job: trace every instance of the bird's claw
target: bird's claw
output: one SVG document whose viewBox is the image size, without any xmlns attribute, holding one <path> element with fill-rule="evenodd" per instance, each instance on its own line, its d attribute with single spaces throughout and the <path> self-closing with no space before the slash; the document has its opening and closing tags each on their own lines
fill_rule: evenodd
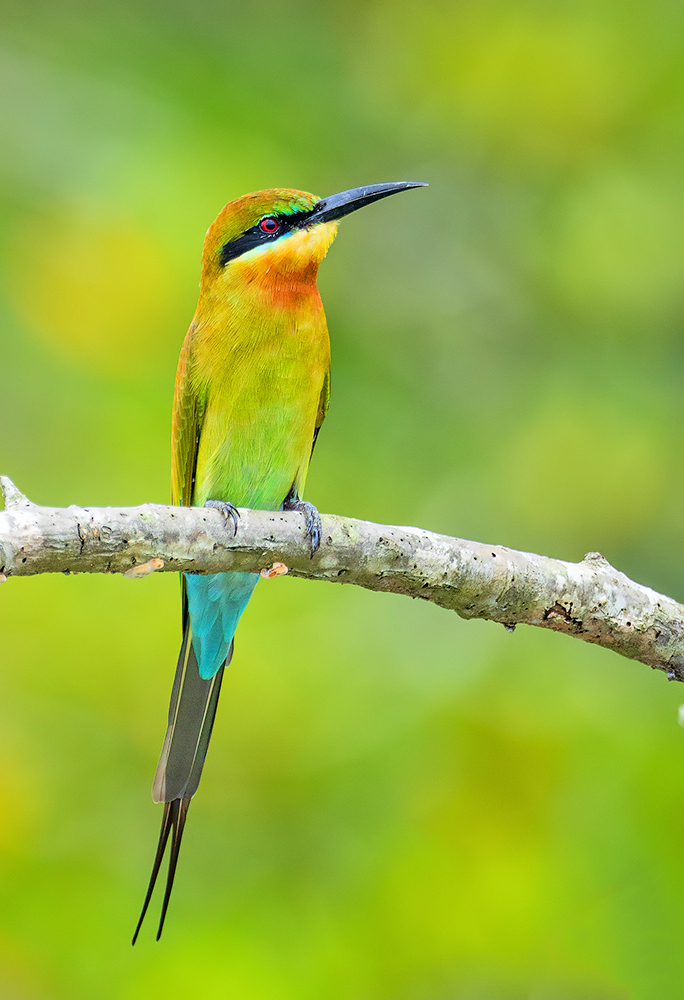
<svg viewBox="0 0 684 1000">
<path fill-rule="evenodd" d="M 203 505 L 206 507 L 220 510 L 226 520 L 231 519 L 234 527 L 234 537 L 237 535 L 238 523 L 240 516 L 238 509 L 232 504 L 226 501 L 213 500 L 209 500 Z"/>
<path fill-rule="evenodd" d="M 306 533 L 309 537 L 311 542 L 311 558 L 320 546 L 322 531 L 322 527 L 320 515 L 316 507 L 309 502 L 293 498 L 288 498 L 283 505 L 283 510 L 288 510 L 299 511 L 304 515 L 306 524 Z"/>
</svg>

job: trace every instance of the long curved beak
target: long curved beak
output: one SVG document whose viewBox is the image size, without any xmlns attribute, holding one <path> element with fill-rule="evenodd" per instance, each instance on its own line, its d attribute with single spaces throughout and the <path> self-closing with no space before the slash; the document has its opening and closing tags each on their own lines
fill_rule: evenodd
<svg viewBox="0 0 684 1000">
<path fill-rule="evenodd" d="M 336 220 L 378 200 L 382 199 L 396 193 L 418 187 L 428 186 L 426 182 L 391 182 L 393 183 L 376 184 L 347 190 L 327 197 L 318 202 L 305 221 L 307 226 Z"/>
</svg>

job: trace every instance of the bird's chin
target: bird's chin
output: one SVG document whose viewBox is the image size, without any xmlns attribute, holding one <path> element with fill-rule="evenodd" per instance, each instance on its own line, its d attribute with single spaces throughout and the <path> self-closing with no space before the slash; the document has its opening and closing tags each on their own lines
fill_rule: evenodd
<svg viewBox="0 0 684 1000">
<path fill-rule="evenodd" d="M 317 264 L 321 262 L 335 238 L 338 230 L 338 223 L 335 221 L 326 223 L 320 223 L 292 234 L 289 238 L 294 240 L 293 250 L 300 260 L 307 258 L 316 260 Z"/>
<path fill-rule="evenodd" d="M 307 228 L 297 229 L 272 242 L 256 248 L 244 254 L 229 264 L 226 270 L 236 276 L 249 274 L 253 278 L 275 279 L 279 275 L 287 275 L 299 280 L 315 279 L 319 264 L 325 256 L 337 233 L 337 222 L 318 224 Z"/>
</svg>

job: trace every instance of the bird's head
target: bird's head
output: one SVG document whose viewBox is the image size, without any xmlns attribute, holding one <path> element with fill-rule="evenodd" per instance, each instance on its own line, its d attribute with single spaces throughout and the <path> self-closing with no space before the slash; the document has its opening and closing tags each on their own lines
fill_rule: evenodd
<svg viewBox="0 0 684 1000">
<path fill-rule="evenodd" d="M 314 283 L 319 265 L 336 235 L 338 220 L 364 206 L 395 193 L 424 185 L 419 182 L 397 182 L 356 188 L 322 199 L 312 194 L 292 189 L 270 189 L 245 195 L 227 204 L 208 230 L 204 246 L 202 280 L 203 287 L 247 282 L 262 285 Z"/>
</svg>

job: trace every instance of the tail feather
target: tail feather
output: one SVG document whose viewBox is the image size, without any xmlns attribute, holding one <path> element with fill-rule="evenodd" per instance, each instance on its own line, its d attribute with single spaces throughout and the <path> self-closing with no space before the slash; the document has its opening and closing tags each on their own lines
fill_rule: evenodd
<svg viewBox="0 0 684 1000">
<path fill-rule="evenodd" d="M 184 601 L 192 624 L 194 649 L 199 665 L 200 677 L 210 680 L 229 655 L 229 649 L 239 621 L 259 579 L 259 574 L 234 572 L 207 575 L 187 574 L 183 576 Z"/>
<path fill-rule="evenodd" d="M 173 885 L 184 827 L 190 802 L 189 798 L 175 799 L 170 806 L 172 816 L 171 823 L 173 831 L 166 885 L 156 940 L 159 941 L 162 933 Z"/>
<path fill-rule="evenodd" d="M 165 851 L 166 845 L 172 826 L 172 820 L 171 811 L 172 803 L 166 803 L 165 805 L 160 836 L 151 876 L 142 909 L 132 940 L 132 945 L 135 945 L 140 930 L 148 908 L 159 872 Z"/>
<path fill-rule="evenodd" d="M 198 787 L 213 727 L 224 670 L 232 658 L 233 646 L 231 641 L 226 660 L 215 675 L 207 681 L 201 677 L 193 646 L 189 617 L 185 615 L 184 634 L 172 690 L 167 729 L 153 785 L 153 800 L 164 803 L 164 812 L 158 845 L 150 880 L 139 920 L 132 941 L 135 944 L 150 902 L 169 838 L 172 833 L 167 879 L 157 939 L 161 936 L 173 884 L 185 822 L 190 802 Z"/>
<path fill-rule="evenodd" d="M 168 725 L 153 784 L 152 797 L 155 802 L 168 802 L 178 798 L 191 798 L 197 790 L 212 731 L 224 669 L 232 660 L 233 646 L 231 642 L 226 659 L 215 675 L 207 680 L 201 678 L 192 640 L 192 628 L 187 620 L 172 691 L 169 710 Z"/>
</svg>

